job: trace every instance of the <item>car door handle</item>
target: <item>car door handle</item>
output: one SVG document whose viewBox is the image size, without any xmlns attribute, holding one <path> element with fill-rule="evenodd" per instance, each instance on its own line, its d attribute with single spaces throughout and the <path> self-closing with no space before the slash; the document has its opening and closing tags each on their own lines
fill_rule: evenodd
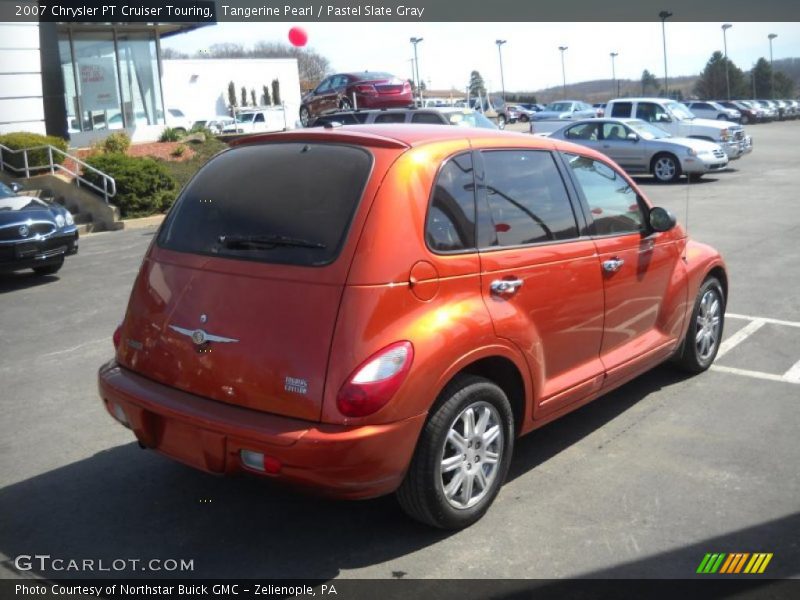
<svg viewBox="0 0 800 600">
<path fill-rule="evenodd" d="M 618 271 L 622 267 L 624 263 L 624 259 L 615 258 L 610 259 L 602 262 L 603 270 L 608 273 L 613 273 Z"/>
<path fill-rule="evenodd" d="M 490 286 L 491 294 L 499 296 L 509 296 L 515 294 L 523 284 L 523 280 L 516 278 L 512 279 L 507 279 L 495 280 L 491 282 Z"/>
</svg>

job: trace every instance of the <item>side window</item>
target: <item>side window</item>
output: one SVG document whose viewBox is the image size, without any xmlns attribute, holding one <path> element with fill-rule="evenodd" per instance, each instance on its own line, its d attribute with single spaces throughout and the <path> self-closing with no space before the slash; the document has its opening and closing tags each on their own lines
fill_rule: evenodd
<svg viewBox="0 0 800 600">
<path fill-rule="evenodd" d="M 614 117 L 627 118 L 631 117 L 632 106 L 632 102 L 615 102 L 612 106 L 612 114 L 609 116 Z"/>
<path fill-rule="evenodd" d="M 327 78 L 321 82 L 314 92 L 317 94 L 324 93 L 330 91 L 332 78 Z"/>
<path fill-rule="evenodd" d="M 373 123 L 404 123 L 406 117 L 405 113 L 386 113 L 384 114 L 378 114 L 375 119 Z"/>
<path fill-rule="evenodd" d="M 443 124 L 442 119 L 438 115 L 430 113 L 417 113 L 412 116 L 412 123 L 437 124 Z"/>
<path fill-rule="evenodd" d="M 640 102 L 637 106 L 636 118 L 638 118 L 651 123 L 657 122 L 661 119 L 661 115 L 667 115 L 666 111 L 658 104 L 647 102 Z"/>
<path fill-rule="evenodd" d="M 331 87 L 338 90 L 347 86 L 348 81 L 346 76 L 341 75 L 333 78 L 332 80 Z"/>
<path fill-rule="evenodd" d="M 638 233 L 644 230 L 642 212 L 636 194 L 621 174 L 602 162 L 574 154 L 566 154 L 567 160 L 583 192 L 592 215 L 595 235 L 604 235 Z"/>
<path fill-rule="evenodd" d="M 475 249 L 475 219 L 476 209 L 472 159 L 471 154 L 467 153 L 449 159 L 441 169 L 437 177 L 426 221 L 425 234 L 426 242 L 431 250 L 439 252 L 449 252 Z"/>
<path fill-rule="evenodd" d="M 495 238 L 491 246 L 512 246 L 575 238 L 579 236 L 575 216 L 563 181 L 552 156 L 548 151 L 483 151 L 486 193 Z"/>
<path fill-rule="evenodd" d="M 574 126 L 568 129 L 565 133 L 565 138 L 568 139 L 597 141 L 598 137 L 598 128 L 597 124 L 591 123 L 587 123 Z"/>
<path fill-rule="evenodd" d="M 615 141 L 626 140 L 627 132 L 626 127 L 618 123 L 606 122 L 602 126 L 603 138 L 604 140 Z"/>
<path fill-rule="evenodd" d="M 254 118 L 254 122 L 258 123 L 262 123 L 265 122 L 265 118 L 263 113 L 257 113 Z"/>
</svg>

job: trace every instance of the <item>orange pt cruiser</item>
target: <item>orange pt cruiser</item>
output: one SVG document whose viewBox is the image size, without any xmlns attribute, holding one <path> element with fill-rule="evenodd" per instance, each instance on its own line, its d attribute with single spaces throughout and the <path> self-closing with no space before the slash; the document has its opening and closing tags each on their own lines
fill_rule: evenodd
<svg viewBox="0 0 800 600">
<path fill-rule="evenodd" d="M 716 356 L 722 332 L 728 284 L 724 263 L 715 249 L 690 240 L 668 211 L 654 206 L 614 162 L 584 147 L 518 134 L 451 127 L 387 125 L 315 129 L 254 137 L 216 156 L 187 184 L 148 250 L 134 285 L 124 321 L 115 333 L 116 357 L 99 371 L 99 393 L 110 415 L 134 432 L 141 445 L 211 474 L 252 473 L 345 498 L 366 498 L 396 492 L 401 505 L 414 518 L 441 528 L 464 528 L 479 519 L 493 502 L 508 470 L 515 439 L 592 400 L 668 359 L 695 373 L 707 369 Z"/>
</svg>

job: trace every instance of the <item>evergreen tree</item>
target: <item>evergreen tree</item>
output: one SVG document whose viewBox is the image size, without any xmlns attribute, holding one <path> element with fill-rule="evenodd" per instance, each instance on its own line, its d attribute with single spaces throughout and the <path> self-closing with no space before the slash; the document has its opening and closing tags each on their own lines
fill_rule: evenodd
<svg viewBox="0 0 800 600">
<path fill-rule="evenodd" d="M 486 97 L 486 89 L 484 81 L 481 75 L 477 70 L 473 70 L 470 75 L 469 86 L 470 97 L 476 97 L 480 94 L 482 97 Z"/>
<path fill-rule="evenodd" d="M 233 108 L 237 106 L 237 100 L 235 86 L 234 82 L 230 80 L 228 87 L 228 98 L 230 107 Z"/>
<path fill-rule="evenodd" d="M 271 84 L 272 90 L 272 101 L 276 105 L 281 105 L 280 82 L 277 78 L 272 80 Z"/>
</svg>

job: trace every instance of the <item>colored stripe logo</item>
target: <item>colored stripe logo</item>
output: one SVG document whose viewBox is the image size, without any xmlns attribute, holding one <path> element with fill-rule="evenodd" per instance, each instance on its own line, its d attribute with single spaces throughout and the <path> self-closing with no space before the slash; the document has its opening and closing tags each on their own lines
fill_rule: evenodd
<svg viewBox="0 0 800 600">
<path fill-rule="evenodd" d="M 706 553 L 696 571 L 699 574 L 761 574 L 765 572 L 767 566 L 773 557 L 773 553 Z"/>
</svg>

